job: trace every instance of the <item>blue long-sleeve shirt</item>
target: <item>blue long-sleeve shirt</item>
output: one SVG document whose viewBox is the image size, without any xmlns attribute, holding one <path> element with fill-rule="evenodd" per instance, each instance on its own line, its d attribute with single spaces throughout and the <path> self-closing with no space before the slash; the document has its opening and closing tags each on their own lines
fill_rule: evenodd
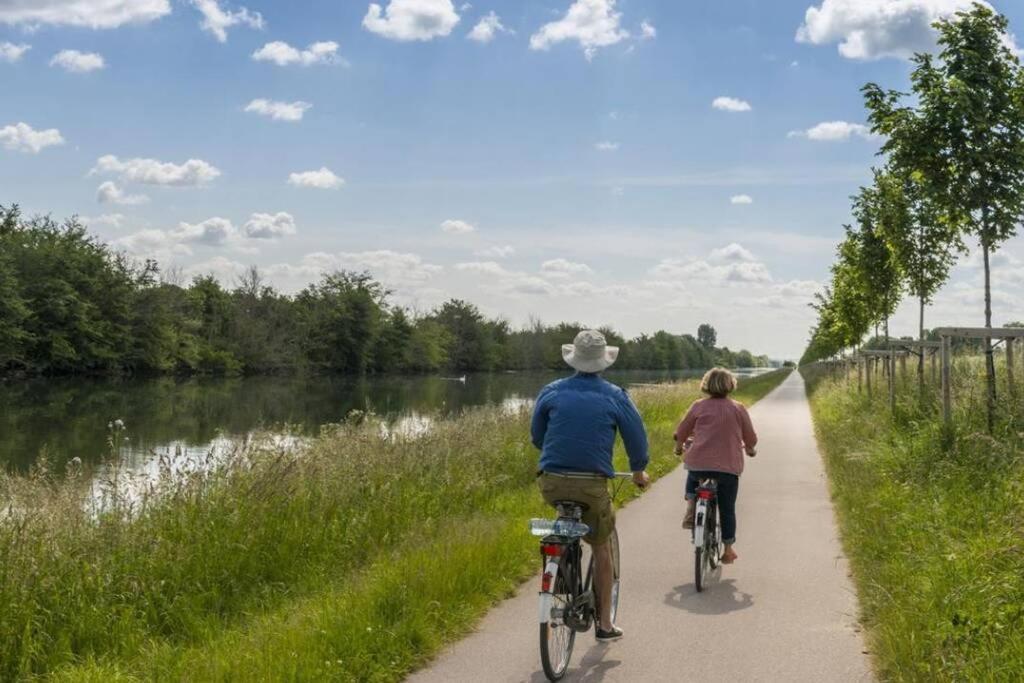
<svg viewBox="0 0 1024 683">
<path fill-rule="evenodd" d="M 611 478 L 614 474 L 612 458 L 616 432 L 621 433 L 632 471 L 644 470 L 649 461 L 647 436 L 640 414 L 625 390 L 593 374 L 578 373 L 570 377 L 553 382 L 541 390 L 536 401 L 531 424 L 532 443 L 542 451 L 539 466 L 542 471 L 558 473 L 567 472 L 584 472 L 601 473 Z"/>
</svg>

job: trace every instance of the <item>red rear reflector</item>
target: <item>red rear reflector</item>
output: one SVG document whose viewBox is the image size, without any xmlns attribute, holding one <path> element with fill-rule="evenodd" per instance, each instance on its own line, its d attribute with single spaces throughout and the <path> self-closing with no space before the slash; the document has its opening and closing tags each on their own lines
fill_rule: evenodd
<svg viewBox="0 0 1024 683">
<path fill-rule="evenodd" d="M 542 592 L 550 592 L 552 579 L 552 574 L 545 572 L 542 576 L 542 586 L 541 588 Z"/>
<path fill-rule="evenodd" d="M 714 495 L 712 491 L 705 489 L 697 490 L 697 494 L 700 499 L 706 500 L 710 500 Z"/>
<path fill-rule="evenodd" d="M 563 551 L 563 546 L 556 544 L 542 544 L 542 554 L 546 556 L 551 556 L 556 557 L 561 555 Z"/>
</svg>

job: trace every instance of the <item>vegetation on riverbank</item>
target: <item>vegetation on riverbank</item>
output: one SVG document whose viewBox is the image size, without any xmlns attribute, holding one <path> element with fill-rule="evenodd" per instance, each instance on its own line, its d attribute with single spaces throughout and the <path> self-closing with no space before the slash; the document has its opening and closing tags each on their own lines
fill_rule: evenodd
<svg viewBox="0 0 1024 683">
<path fill-rule="evenodd" d="M 539 322 L 517 331 L 505 320 L 487 318 L 471 303 L 454 299 L 421 316 L 391 303 L 386 286 L 367 273 L 329 272 L 294 296 L 279 293 L 253 268 L 229 290 L 211 275 L 199 275 L 186 284 L 180 272 L 162 272 L 156 261 L 136 262 L 93 237 L 74 217 L 61 225 L 47 217 L 24 219 L 16 208 L 0 208 L 0 378 L 5 374 L 253 374 L 303 371 L 341 374 L 451 372 L 562 368 L 561 344 L 572 340 L 580 324 L 545 325 Z M 627 340 L 608 328 L 606 336 L 622 349 L 617 367 L 624 369 L 667 369 L 768 366 L 768 358 L 716 347 L 714 328 L 704 324 L 696 337 L 661 331 Z"/>
<path fill-rule="evenodd" d="M 473 410 L 458 418 L 439 421 L 423 435 L 381 438 L 381 424 L 370 418 L 326 429 L 320 437 L 301 450 L 259 441 L 228 458 L 174 479 L 165 475 L 140 497 L 125 496 L 125 481 L 111 483 L 106 494 L 115 503 L 100 514 L 83 512 L 91 495 L 88 477 L 55 478 L 41 469 L 31 477 L 0 477 L 0 660 L 0 679 L 49 678 L 56 680 L 398 680 L 448 641 L 467 631 L 493 601 L 508 593 L 536 567 L 536 546 L 524 523 L 530 515 L 547 514 L 533 485 L 537 454 L 528 441 L 528 415 L 492 408 Z M 638 388 L 634 394 L 650 432 L 653 476 L 660 476 L 676 466 L 670 438 L 678 418 L 698 394 L 696 381 Z M 742 380 L 737 397 L 751 403 L 782 381 L 788 370 Z M 627 486 L 621 496 L 637 495 Z"/>
<path fill-rule="evenodd" d="M 851 560 L 871 650 L 881 679 L 896 681 L 952 681 L 1017 680 L 1024 669 L 1024 421 L 1024 401 L 1009 397 L 1004 365 L 1000 370 L 1002 399 L 992 435 L 986 433 L 986 370 L 982 356 L 957 357 L 953 371 L 954 419 L 951 431 L 944 427 L 936 403 L 937 388 L 929 384 L 924 401 L 919 398 L 916 375 L 898 376 L 897 411 L 890 413 L 884 377 L 879 376 L 873 398 L 858 392 L 855 372 L 847 379 L 831 377 L 823 365 L 804 366 L 818 438 L 825 456 L 845 548 Z M 1024 378 L 1016 378 L 1019 392 Z"/>
</svg>

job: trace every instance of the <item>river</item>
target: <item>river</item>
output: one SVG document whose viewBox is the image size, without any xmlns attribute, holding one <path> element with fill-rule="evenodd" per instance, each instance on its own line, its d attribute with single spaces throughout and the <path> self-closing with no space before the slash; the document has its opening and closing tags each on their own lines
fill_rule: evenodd
<svg viewBox="0 0 1024 683">
<path fill-rule="evenodd" d="M 517 373 L 471 374 L 463 378 L 425 377 L 277 377 L 102 380 L 92 379 L 33 380 L 0 384 L 0 463 L 9 471 L 26 471 L 43 456 L 59 472 L 74 457 L 87 464 L 121 465 L 131 469 L 146 467 L 157 456 L 198 456 L 237 441 L 258 430 L 268 430 L 301 437 L 315 435 L 323 425 L 341 421 L 354 410 L 372 411 L 399 428 L 420 429 L 431 417 L 457 413 L 468 407 L 492 404 L 519 405 L 532 399 L 544 384 L 569 373 L 525 372 Z M 622 371 L 606 373 L 609 380 L 624 386 L 693 377 L 697 372 Z M 111 443 L 111 426 L 119 419 L 124 426 L 116 446 Z M 757 369 L 737 373 L 757 373 Z"/>
</svg>

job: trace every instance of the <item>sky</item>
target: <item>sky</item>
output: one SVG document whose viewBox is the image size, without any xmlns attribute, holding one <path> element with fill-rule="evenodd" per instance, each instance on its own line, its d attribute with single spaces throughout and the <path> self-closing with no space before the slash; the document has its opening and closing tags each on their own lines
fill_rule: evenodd
<svg viewBox="0 0 1024 683">
<path fill-rule="evenodd" d="M 720 343 L 784 359 L 800 356 L 815 318 L 807 303 L 822 286 L 850 213 L 849 197 L 870 180 L 880 142 L 867 130 L 860 87 L 868 82 L 907 90 L 911 53 L 935 48 L 931 21 L 967 6 L 967 0 L 746 0 L 715 2 L 652 0 L 314 0 L 309 2 L 197 0 L 0 0 L 0 203 L 59 218 L 78 215 L 98 237 L 137 258 L 157 258 L 165 271 L 182 278 L 211 273 L 230 286 L 252 264 L 282 291 L 296 292 L 332 269 L 367 270 L 394 291 L 394 302 L 423 313 L 449 298 L 462 298 L 518 326 L 534 319 L 611 326 L 630 336 L 662 329 L 693 333 L 702 321 L 715 325 Z M 928 326 L 983 324 L 979 258 L 967 255 L 927 315 Z M 1017 237 L 995 255 L 995 323 L 1024 318 L 1024 237 Z M 1024 36 L 1024 5 L 1005 0 L 993 3 Z M 911 302 L 896 315 L 894 333 L 914 334 L 917 313 Z"/>
</svg>

